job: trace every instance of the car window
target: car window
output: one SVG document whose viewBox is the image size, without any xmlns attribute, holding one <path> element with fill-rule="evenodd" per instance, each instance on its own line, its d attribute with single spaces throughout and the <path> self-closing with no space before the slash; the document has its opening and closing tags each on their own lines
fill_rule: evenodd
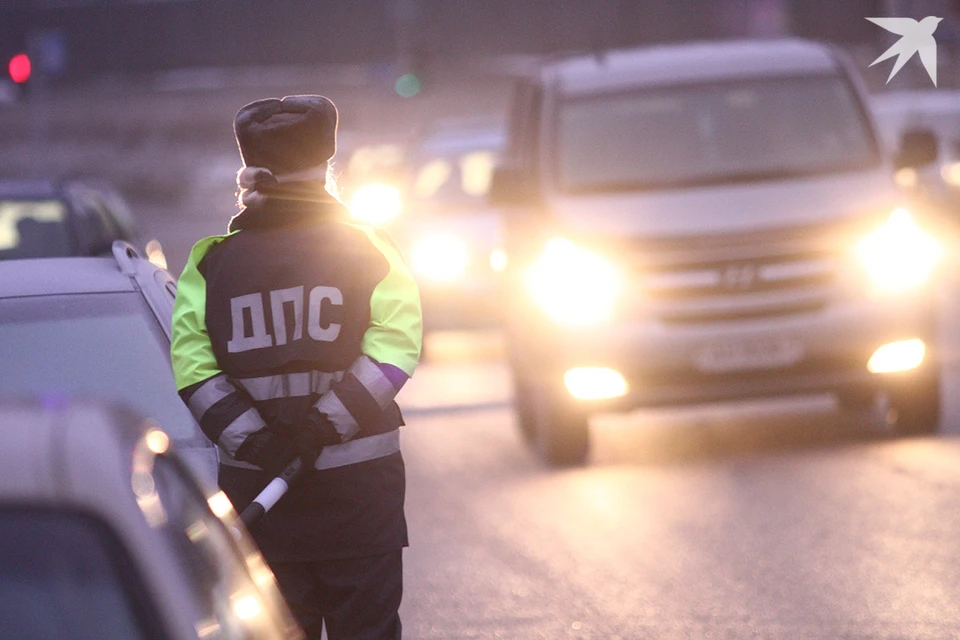
<svg viewBox="0 0 960 640">
<path fill-rule="evenodd" d="M 114 239 L 123 238 L 125 234 L 100 200 L 93 194 L 84 194 L 76 195 L 78 213 L 76 227 L 76 232 L 83 254 L 99 254 L 108 251 Z"/>
<path fill-rule="evenodd" d="M 199 637 L 229 640 L 277 640 L 299 636 L 299 632 L 288 609 L 283 604 L 272 575 L 250 542 L 243 547 L 237 537 L 211 509 L 211 504 L 191 478 L 175 460 L 160 454 L 153 461 L 150 486 L 154 487 L 162 512 L 162 529 L 165 540 L 181 563 L 180 569 L 186 577 L 192 591 L 190 600 L 195 604 L 194 621 Z M 218 499 L 224 508 L 230 503 L 224 494 L 218 492 L 212 499 L 215 507 Z M 156 508 L 148 500 L 144 504 L 155 511 L 148 519 L 156 520 Z"/>
<path fill-rule="evenodd" d="M 40 396 L 53 402 L 75 397 L 97 397 L 122 403 L 163 425 L 178 446 L 210 446 L 188 410 L 178 397 L 170 367 L 168 341 L 140 294 L 122 293 L 52 296 L 0 300 L 0 343 L 3 347 L 3 356 L 0 360 L 0 396 L 23 395 Z"/>
<path fill-rule="evenodd" d="M 664 87 L 572 99 L 561 105 L 556 132 L 558 181 L 563 188 L 573 192 L 721 183 L 733 180 L 771 179 L 865 168 L 879 163 L 877 147 L 860 107 L 846 83 L 838 77 L 774 78 Z"/>
<path fill-rule="evenodd" d="M 65 205 L 59 200 L 0 200 L 0 259 L 62 256 L 71 254 L 70 237 L 65 223 L 67 216 Z"/>
<path fill-rule="evenodd" d="M 421 201 L 435 201 L 453 204 L 479 203 L 488 192 L 496 159 L 496 152 L 483 150 L 467 151 L 459 156 L 432 158 L 417 166 L 414 171 L 412 190 L 414 199 Z"/>
<path fill-rule="evenodd" d="M 483 197 L 488 193 L 496 160 L 496 154 L 491 151 L 478 150 L 466 153 L 460 158 L 461 176 L 461 188 L 467 195 L 475 197 Z"/>
<path fill-rule="evenodd" d="M 151 609 L 143 582 L 121 544 L 110 529 L 94 517 L 78 512 L 20 507 L 0 509 L 0 637 L 39 640 L 127 640 L 156 639 L 165 637 L 157 626 L 157 612 Z"/>
</svg>

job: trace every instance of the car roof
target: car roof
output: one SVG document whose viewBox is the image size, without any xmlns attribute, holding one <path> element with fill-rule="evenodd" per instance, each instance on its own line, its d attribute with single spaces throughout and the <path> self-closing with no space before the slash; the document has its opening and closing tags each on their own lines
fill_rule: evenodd
<svg viewBox="0 0 960 640">
<path fill-rule="evenodd" d="M 599 55 L 581 55 L 547 64 L 542 70 L 542 78 L 549 83 L 556 83 L 560 91 L 573 95 L 619 90 L 639 86 L 705 82 L 761 76 L 786 76 L 804 74 L 828 74 L 837 72 L 839 64 L 831 46 L 796 38 L 765 40 L 740 40 L 679 43 L 610 51 Z"/>
<path fill-rule="evenodd" d="M 64 179 L 50 178 L 25 178 L 21 179 L 0 179 L 0 198 L 59 198 L 74 191 L 94 191 L 112 198 L 119 197 L 119 192 L 110 184 L 100 179 L 78 179 L 68 178 Z"/>
<path fill-rule="evenodd" d="M 61 406 L 40 400 L 5 400 L 0 409 L 0 466 L 5 470 L 0 476 L 0 502 L 15 502 L 29 499 L 32 504 L 43 503 L 58 504 L 69 503 L 99 511 L 113 511 L 111 505 L 129 498 L 130 457 L 136 443 L 152 426 L 119 408 L 92 401 L 76 401 Z"/>
<path fill-rule="evenodd" d="M 60 183 L 54 180 L 26 179 L 14 179 L 12 180 L 0 180 L 0 198 L 26 198 L 30 197 L 53 198 L 60 197 L 62 191 Z"/>
<path fill-rule="evenodd" d="M 139 288 L 150 298 L 156 289 L 171 285 L 175 288 L 175 280 L 169 272 L 142 257 L 134 246 L 122 240 L 113 241 L 111 256 L 82 256 L 34 258 L 0 261 L 0 298 L 69 294 L 125 292 L 135 291 Z"/>
<path fill-rule="evenodd" d="M 504 147 L 506 138 L 504 130 L 500 128 L 494 128 L 484 129 L 475 128 L 456 131 L 448 131 L 436 134 L 424 139 L 416 149 L 416 155 L 424 157 L 449 156 L 475 151 L 500 151 Z"/>
<path fill-rule="evenodd" d="M 0 298 L 47 295 L 90 293 L 130 292 L 137 290 L 130 278 L 122 273 L 113 257 L 55 257 L 0 261 Z"/>
</svg>

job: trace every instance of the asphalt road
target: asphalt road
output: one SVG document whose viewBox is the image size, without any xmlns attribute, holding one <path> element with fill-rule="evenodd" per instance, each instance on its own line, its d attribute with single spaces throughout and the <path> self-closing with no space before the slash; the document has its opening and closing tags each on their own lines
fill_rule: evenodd
<svg viewBox="0 0 960 640">
<path fill-rule="evenodd" d="M 408 419 L 402 435 L 408 474 L 408 514 L 412 544 L 406 552 L 406 589 L 402 612 L 407 639 L 493 638 L 676 639 L 684 638 L 776 639 L 957 638 L 960 628 L 960 414 L 955 398 L 960 381 L 955 365 L 948 367 L 943 435 L 931 438 L 893 439 L 885 433 L 880 412 L 844 416 L 827 396 L 602 417 L 593 422 L 593 450 L 587 467 L 547 471 L 525 450 L 513 426 L 508 373 L 497 356 L 495 336 L 438 345 L 400 397 Z M 943 309 L 948 320 L 957 316 L 952 298 Z"/>
</svg>

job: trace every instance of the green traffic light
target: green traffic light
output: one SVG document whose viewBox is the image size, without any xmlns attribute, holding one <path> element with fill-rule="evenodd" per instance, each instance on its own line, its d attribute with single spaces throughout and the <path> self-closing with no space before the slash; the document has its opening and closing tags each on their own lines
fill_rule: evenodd
<svg viewBox="0 0 960 640">
<path fill-rule="evenodd" d="M 421 83 L 419 78 L 413 73 L 408 73 L 401 76 L 396 80 L 394 88 L 397 94 L 402 97 L 407 98 L 413 97 L 419 93 L 421 89 Z"/>
</svg>

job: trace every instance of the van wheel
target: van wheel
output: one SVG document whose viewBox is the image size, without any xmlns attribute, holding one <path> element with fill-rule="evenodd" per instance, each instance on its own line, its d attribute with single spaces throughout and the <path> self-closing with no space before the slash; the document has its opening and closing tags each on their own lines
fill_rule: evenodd
<svg viewBox="0 0 960 640">
<path fill-rule="evenodd" d="M 931 435 L 939 431 L 941 412 L 941 392 L 939 375 L 928 375 L 918 379 L 905 381 L 888 389 L 886 394 L 888 403 L 887 420 L 892 427 L 895 435 L 900 436 Z"/>
<path fill-rule="evenodd" d="M 589 423 L 587 414 L 571 403 L 545 390 L 537 389 L 518 383 L 515 388 L 515 405 L 518 428 L 526 444 L 542 462 L 552 467 L 579 466 L 586 462 L 589 449 Z"/>
</svg>

